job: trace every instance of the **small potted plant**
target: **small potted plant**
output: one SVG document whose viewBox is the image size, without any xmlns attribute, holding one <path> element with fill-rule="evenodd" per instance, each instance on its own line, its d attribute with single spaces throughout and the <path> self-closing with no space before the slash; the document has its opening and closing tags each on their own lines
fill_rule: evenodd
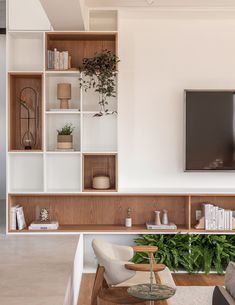
<svg viewBox="0 0 235 305">
<path fill-rule="evenodd" d="M 94 91 L 99 93 L 99 101 L 100 111 L 94 116 L 102 116 L 105 114 L 110 114 L 110 112 L 108 109 L 108 102 L 110 97 L 116 97 L 116 79 L 118 72 L 117 65 L 120 60 L 115 54 L 108 50 L 104 50 L 100 53 L 96 53 L 94 57 L 90 58 L 84 58 L 83 63 L 80 69 L 82 73 L 80 79 L 80 87 L 84 88 L 85 92 L 90 89 L 93 89 Z M 111 112 L 111 113 L 115 113 L 115 111 Z"/>
<path fill-rule="evenodd" d="M 65 149 L 63 150 L 69 149 L 73 149 L 73 136 L 72 134 L 75 128 L 71 123 L 70 124 L 66 124 L 64 127 L 59 130 L 57 130 L 58 135 L 57 136 L 57 149 Z"/>
</svg>

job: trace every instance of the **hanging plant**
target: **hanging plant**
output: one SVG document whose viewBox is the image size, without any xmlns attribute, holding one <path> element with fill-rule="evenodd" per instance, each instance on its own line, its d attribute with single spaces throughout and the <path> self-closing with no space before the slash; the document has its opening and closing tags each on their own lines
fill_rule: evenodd
<svg viewBox="0 0 235 305">
<path fill-rule="evenodd" d="M 94 57 L 90 58 L 84 58 L 82 66 L 80 68 L 82 75 L 79 79 L 80 81 L 80 87 L 84 88 L 85 92 L 91 89 L 99 93 L 99 101 L 100 111 L 94 116 L 101 116 L 114 113 L 116 111 L 110 112 L 108 108 L 108 99 L 111 97 L 116 97 L 116 77 L 118 73 L 117 65 L 120 60 L 115 54 L 108 50 L 104 50 L 100 53 L 96 53 Z"/>
</svg>

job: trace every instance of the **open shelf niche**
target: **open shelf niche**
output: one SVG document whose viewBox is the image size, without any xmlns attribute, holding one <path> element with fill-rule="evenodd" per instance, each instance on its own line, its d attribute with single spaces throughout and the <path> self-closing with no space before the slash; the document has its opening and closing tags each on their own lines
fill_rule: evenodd
<svg viewBox="0 0 235 305">
<path fill-rule="evenodd" d="M 106 115 L 101 117 L 94 117 L 94 114 L 83 114 L 83 152 L 117 152 L 117 114 L 110 115 Z"/>
<path fill-rule="evenodd" d="M 46 115 L 46 150 L 49 151 L 57 151 L 57 131 L 66 125 L 71 123 L 75 128 L 72 134 L 73 136 L 73 147 L 75 151 L 80 151 L 80 142 L 81 138 L 80 133 L 81 131 L 80 116 L 79 112 L 78 114 L 70 113 L 72 114 L 66 113 L 62 113 L 64 114 L 58 113 L 49 114 Z"/>
<path fill-rule="evenodd" d="M 82 110 L 81 109 L 80 102 L 80 96 L 79 77 L 79 73 L 70 73 L 63 72 L 59 73 L 47 73 L 46 76 L 46 111 L 50 111 L 53 112 L 53 110 L 60 112 L 59 107 L 60 109 L 60 102 L 57 98 L 57 84 L 62 83 L 67 83 L 71 84 L 71 99 L 69 102 L 69 108 L 74 110 L 73 112 Z M 69 110 L 68 113 L 70 113 Z"/>
<path fill-rule="evenodd" d="M 68 51 L 71 58 L 71 67 L 78 70 L 81 66 L 84 58 L 89 57 L 93 57 L 96 52 L 100 52 L 105 49 L 109 50 L 115 53 L 116 51 L 116 44 L 117 34 L 109 32 L 46 32 L 46 46 L 45 55 L 46 61 L 45 65 L 47 68 L 47 51 L 56 49 L 60 52 L 64 51 Z"/>
<path fill-rule="evenodd" d="M 9 208 L 19 203 L 23 206 L 27 225 L 28 225 L 34 220 L 38 209 L 46 207 L 49 211 L 51 219 L 58 219 L 60 226 L 59 230 L 64 231 L 70 230 L 75 231 L 99 231 L 140 232 L 155 232 L 147 230 L 145 226 L 146 221 L 154 221 L 154 211 L 157 210 L 167 209 L 168 211 L 170 220 L 178 225 L 178 231 L 189 231 L 188 216 L 188 196 L 143 195 L 105 194 L 95 195 L 91 194 L 71 195 L 73 194 L 65 195 L 60 194 L 48 195 L 39 195 L 37 196 L 20 194 L 22 195 L 9 195 Z M 126 228 L 124 224 L 128 208 L 131 208 L 133 223 L 133 228 Z"/>
<path fill-rule="evenodd" d="M 26 153 L 20 154 L 12 154 L 9 156 L 8 173 L 9 171 L 8 180 L 8 187 L 10 192 L 43 192 L 43 153 L 36 153 L 32 154 Z"/>
<path fill-rule="evenodd" d="M 8 43 L 9 47 L 8 48 L 9 52 L 8 61 L 8 71 L 43 71 L 43 32 L 9 32 L 8 35 Z"/>
<path fill-rule="evenodd" d="M 29 129 L 32 134 L 34 141 L 33 147 L 28 151 L 37 150 L 42 150 L 43 143 L 42 136 L 42 113 L 43 109 L 42 94 L 42 81 L 43 75 L 40 73 L 9 73 L 9 142 L 9 151 L 17 150 L 25 150 L 23 139 L 25 134 Z M 29 113 L 27 110 L 28 107 Z"/>
<path fill-rule="evenodd" d="M 93 177 L 100 176 L 108 176 L 110 179 L 110 189 L 102 191 L 117 191 L 117 155 L 115 154 L 83 154 L 83 191 L 98 191 L 94 189 L 93 190 L 92 185 Z"/>
<path fill-rule="evenodd" d="M 53 153 L 51 154 L 47 154 L 46 159 L 46 175 L 47 187 L 46 192 L 59 192 L 61 193 L 66 192 L 81 192 L 81 158 L 80 154 L 68 154 L 64 153 L 60 154 Z"/>
<path fill-rule="evenodd" d="M 194 228 L 196 209 L 202 210 L 202 202 L 208 202 L 213 203 L 221 207 L 228 209 L 235 210 L 235 195 L 222 195 L 178 194 L 148 194 L 92 193 L 70 194 L 36 194 L 9 194 L 9 213 L 11 206 L 18 204 L 23 206 L 27 223 L 28 225 L 35 219 L 35 215 L 38 209 L 45 207 L 49 209 L 51 219 L 57 219 L 60 224 L 59 231 L 90 232 L 105 232 L 110 233 L 114 232 L 127 233 L 163 234 L 176 233 L 221 234 L 235 234 L 235 230 L 219 230 L 215 231 L 202 229 L 198 230 Z M 169 221 L 174 223 L 178 226 L 176 230 L 146 230 L 146 222 L 153 222 L 155 217 L 154 211 L 158 210 L 162 211 L 164 209 L 168 210 Z M 127 215 L 128 208 L 131 208 L 131 212 L 133 223 L 131 228 L 124 227 L 124 221 Z M 30 232 L 26 229 L 25 232 Z"/>
</svg>

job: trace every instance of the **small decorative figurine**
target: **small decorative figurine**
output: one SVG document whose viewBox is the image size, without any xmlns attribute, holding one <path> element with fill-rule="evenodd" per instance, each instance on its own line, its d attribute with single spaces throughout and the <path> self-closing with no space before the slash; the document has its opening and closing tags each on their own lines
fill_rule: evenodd
<svg viewBox="0 0 235 305">
<path fill-rule="evenodd" d="M 128 227 L 132 227 L 132 223 L 131 212 L 131 208 L 129 207 L 127 211 L 127 218 L 125 220 L 125 226 Z"/>
<path fill-rule="evenodd" d="M 41 222 L 45 222 L 49 220 L 49 212 L 47 208 L 42 208 L 40 212 L 40 220 Z"/>
<path fill-rule="evenodd" d="M 168 211 L 165 209 L 163 209 L 162 224 L 167 225 L 169 224 L 168 215 Z"/>
<path fill-rule="evenodd" d="M 155 225 L 161 225 L 160 215 L 160 211 L 157 211 L 156 209 L 155 214 Z"/>
<path fill-rule="evenodd" d="M 197 225 L 196 224 L 195 229 L 205 229 L 205 217 L 204 216 L 200 218 Z"/>
</svg>

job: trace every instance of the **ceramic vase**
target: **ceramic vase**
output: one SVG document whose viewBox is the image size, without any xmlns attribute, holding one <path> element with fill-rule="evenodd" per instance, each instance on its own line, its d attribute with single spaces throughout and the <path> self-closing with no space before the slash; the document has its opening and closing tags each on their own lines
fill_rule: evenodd
<svg viewBox="0 0 235 305">
<path fill-rule="evenodd" d="M 167 225 L 169 224 L 168 215 L 168 211 L 164 209 L 163 212 L 162 220 L 162 224 Z"/>
<path fill-rule="evenodd" d="M 155 211 L 155 225 L 161 225 L 160 215 L 160 211 Z"/>
</svg>

